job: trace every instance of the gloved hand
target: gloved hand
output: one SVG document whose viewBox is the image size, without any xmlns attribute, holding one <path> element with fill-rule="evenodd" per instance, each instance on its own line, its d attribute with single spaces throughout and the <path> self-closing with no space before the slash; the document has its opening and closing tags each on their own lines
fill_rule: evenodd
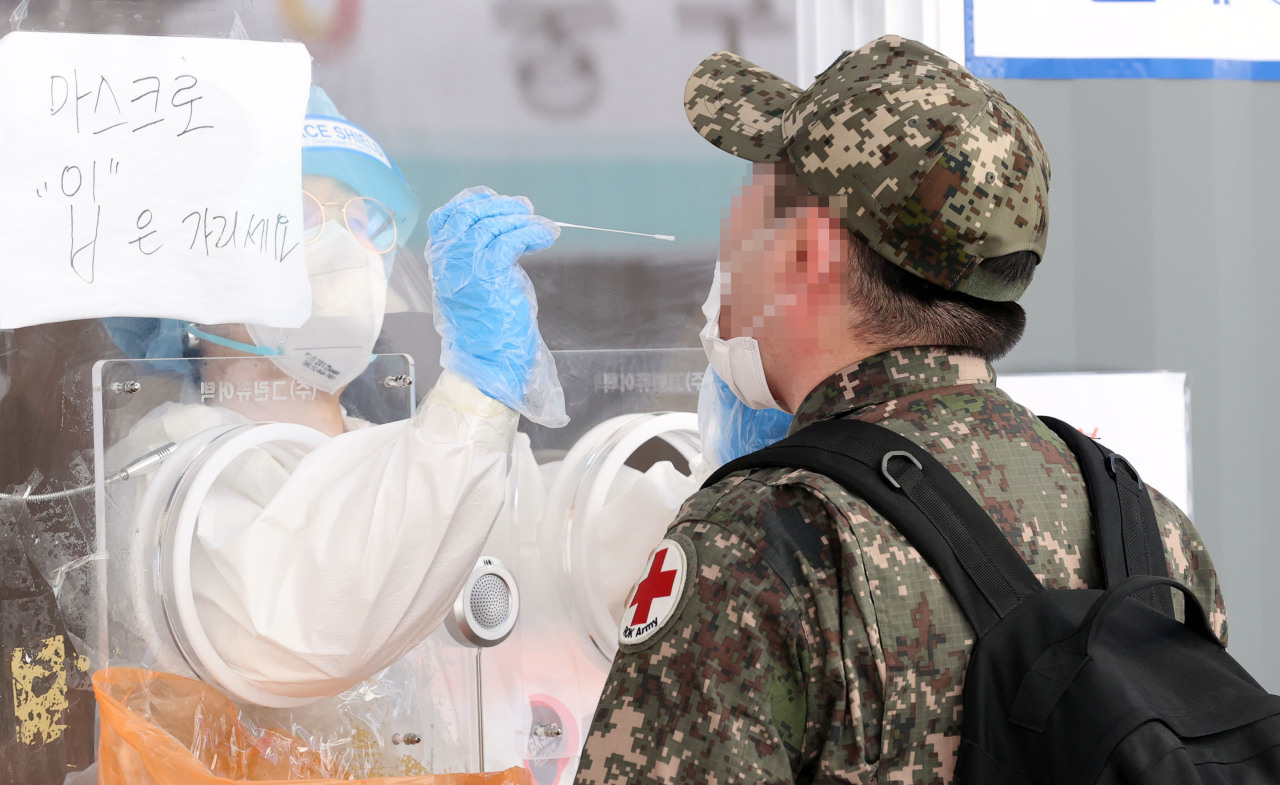
<svg viewBox="0 0 1280 785">
<path fill-rule="evenodd" d="M 554 361 L 536 326 L 537 306 L 532 284 L 517 262 L 519 256 L 549 247 L 559 235 L 559 227 L 544 218 L 533 215 L 532 204 L 523 197 L 502 196 L 485 187 L 466 189 L 431 214 L 428 221 L 430 236 L 427 254 L 434 291 L 434 323 L 443 340 L 441 365 L 469 379 L 480 391 L 540 424 L 558 428 L 568 422 Z"/>
<path fill-rule="evenodd" d="M 709 366 L 703 378 L 699 393 L 698 418 L 705 469 L 710 471 L 736 458 L 767 446 L 785 437 L 793 419 L 792 415 L 777 409 L 752 409 L 743 403 Z"/>
</svg>

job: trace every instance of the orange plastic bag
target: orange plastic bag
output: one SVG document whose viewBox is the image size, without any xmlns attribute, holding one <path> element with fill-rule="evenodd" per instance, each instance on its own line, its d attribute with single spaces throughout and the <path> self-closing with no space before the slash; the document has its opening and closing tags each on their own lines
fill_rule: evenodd
<svg viewBox="0 0 1280 785">
<path fill-rule="evenodd" d="M 219 785 L 231 782 L 284 783 L 303 780 L 320 785 L 350 784 L 352 779 L 334 779 L 329 760 L 284 731 L 252 732 L 241 723 L 236 706 L 222 694 L 204 683 L 170 674 L 127 668 L 107 668 L 94 674 L 93 683 L 101 719 L 98 769 L 100 785 Z M 478 774 L 440 774 L 355 780 L 369 785 L 533 785 L 527 770 L 514 768 L 501 772 Z"/>
</svg>

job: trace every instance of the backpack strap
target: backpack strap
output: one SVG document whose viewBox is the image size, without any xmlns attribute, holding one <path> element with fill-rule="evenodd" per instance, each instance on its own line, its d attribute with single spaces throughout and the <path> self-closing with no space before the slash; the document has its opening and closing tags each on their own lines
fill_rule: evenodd
<svg viewBox="0 0 1280 785">
<path fill-rule="evenodd" d="M 738 470 L 772 467 L 803 469 L 827 476 L 870 504 L 896 527 L 935 569 L 980 638 L 1027 597 L 1043 588 L 1006 537 L 948 469 L 917 444 L 883 427 L 856 420 L 826 420 L 812 424 L 774 445 L 721 466 L 703 485 L 705 489 Z"/>
<path fill-rule="evenodd" d="M 1108 588 L 1118 585 L 1128 577 L 1141 576 L 1169 577 L 1159 530 L 1150 496 L 1138 473 L 1127 460 L 1063 421 L 1050 417 L 1040 417 L 1041 421 L 1066 443 L 1080 463 L 1095 524 L 1105 581 Z M 1166 615 L 1173 616 L 1172 594 L 1169 590 L 1149 588 L 1135 596 Z"/>
</svg>

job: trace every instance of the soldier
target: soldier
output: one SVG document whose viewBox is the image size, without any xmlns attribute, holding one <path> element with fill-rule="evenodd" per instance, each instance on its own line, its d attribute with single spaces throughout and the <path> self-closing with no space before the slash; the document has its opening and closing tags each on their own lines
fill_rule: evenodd
<svg viewBox="0 0 1280 785">
<path fill-rule="evenodd" d="M 1006 353 L 1021 336 L 1026 316 L 1017 304 L 1046 248 L 1049 161 L 1031 124 L 1004 96 L 937 51 L 902 38 L 884 37 L 842 56 L 805 91 L 726 51 L 712 55 L 695 70 L 686 89 L 686 111 L 695 129 L 720 149 L 755 163 L 752 177 L 735 199 L 721 239 L 720 270 L 709 303 L 704 343 L 715 371 L 746 405 L 794 411 L 793 431 L 824 418 L 853 418 L 873 422 L 909 438 L 936 456 L 979 501 L 1047 588 L 1101 586 L 1102 578 L 1085 489 L 1076 460 L 1062 441 L 997 387 L 990 361 Z M 958 606 L 916 550 L 872 507 L 822 476 L 799 470 L 773 469 L 736 473 L 689 499 L 652 556 L 624 611 L 618 652 L 584 751 L 577 783 L 872 782 L 947 783 L 953 778 L 960 733 L 961 687 L 974 635 Z M 1181 511 L 1153 489 L 1169 574 L 1195 591 L 1221 637 L 1227 620 L 1217 578 L 1201 538 Z"/>
</svg>

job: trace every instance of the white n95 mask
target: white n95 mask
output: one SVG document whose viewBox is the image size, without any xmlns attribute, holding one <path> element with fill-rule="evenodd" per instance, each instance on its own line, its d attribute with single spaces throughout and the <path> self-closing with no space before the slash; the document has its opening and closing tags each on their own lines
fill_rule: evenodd
<svg viewBox="0 0 1280 785">
<path fill-rule="evenodd" d="M 316 241 L 305 248 L 306 260 L 312 291 L 312 316 L 299 328 L 286 328 L 246 325 L 251 338 L 276 365 L 299 382 L 329 393 L 337 392 L 363 373 L 371 361 L 374 345 L 382 327 L 387 295 L 387 275 L 382 255 L 362 246 L 339 221 L 328 221 Z"/>
<path fill-rule="evenodd" d="M 702 309 L 708 321 L 699 335 L 706 355 L 711 366 L 739 400 L 749 407 L 755 409 L 784 408 L 774 399 L 766 380 L 758 342 L 753 338 L 741 336 L 726 340 L 720 337 L 719 322 L 721 295 L 721 282 L 720 263 L 717 262 L 709 295 Z"/>
</svg>

